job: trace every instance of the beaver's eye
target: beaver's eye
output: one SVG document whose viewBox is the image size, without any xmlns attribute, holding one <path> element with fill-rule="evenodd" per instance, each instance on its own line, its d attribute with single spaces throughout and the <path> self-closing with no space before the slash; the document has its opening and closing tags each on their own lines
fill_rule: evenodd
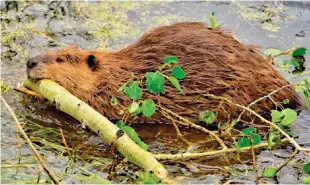
<svg viewBox="0 0 310 185">
<path fill-rule="evenodd" d="M 57 57 L 56 62 L 63 62 L 63 59 L 59 58 L 58 59 Z"/>
<path fill-rule="evenodd" d="M 94 71 L 94 69 L 97 63 L 97 60 L 95 56 L 93 55 L 89 55 L 87 62 L 89 68 L 93 71 Z"/>
</svg>

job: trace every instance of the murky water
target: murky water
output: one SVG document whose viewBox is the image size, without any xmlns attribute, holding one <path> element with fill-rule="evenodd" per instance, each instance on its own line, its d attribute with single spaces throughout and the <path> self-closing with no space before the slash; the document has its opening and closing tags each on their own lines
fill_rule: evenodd
<svg viewBox="0 0 310 185">
<path fill-rule="evenodd" d="M 262 51 L 269 46 L 284 50 L 297 46 L 302 46 L 310 48 L 310 2 L 238 2 L 234 3 L 224 2 L 95 2 L 8 2 L 1 2 L 1 22 L 2 26 L 1 49 L 1 78 L 6 83 L 14 86 L 22 81 L 25 75 L 25 61 L 29 58 L 47 50 L 55 49 L 66 45 L 73 44 L 85 49 L 97 49 L 112 50 L 121 48 L 135 41 L 144 32 L 153 27 L 184 21 L 202 21 L 208 24 L 210 12 L 215 12 L 217 20 L 226 29 L 232 30 L 238 40 L 247 44 L 261 45 Z M 80 125 L 75 120 L 53 108 L 31 103 L 21 103 L 21 98 L 14 93 L 9 93 L 4 95 L 19 116 L 28 133 L 48 164 L 65 183 L 103 183 L 102 179 L 92 174 L 97 174 L 106 179 L 111 165 L 120 163 L 114 157 L 104 142 L 88 131 L 82 129 Z M 201 159 L 192 162 L 176 161 L 163 161 L 173 178 L 180 183 L 205 183 L 224 182 L 228 180 L 237 183 L 253 183 L 253 174 L 249 156 L 242 156 L 247 165 L 241 165 L 232 155 L 224 157 Z M 17 142 L 14 125 L 9 114 L 6 109 L 1 107 L 1 179 L 3 183 L 23 183 L 50 182 L 40 170 L 31 152 L 25 143 L 21 142 L 21 155 L 18 154 Z M 150 144 L 150 150 L 154 152 L 164 152 L 174 153 L 186 150 L 186 146 L 175 134 L 171 125 L 152 125 L 138 125 L 136 129 L 144 141 Z M 286 166 L 279 172 L 277 181 L 267 180 L 273 183 L 301 183 L 304 174 L 300 173 L 301 161 L 310 161 L 308 156 L 299 154 L 294 161 Z M 261 152 L 258 156 L 259 170 L 260 174 L 265 166 L 282 163 L 292 152 L 291 145 L 280 149 L 271 151 L 267 150 Z M 299 136 L 298 142 L 304 146 L 310 146 L 310 112 L 302 111 L 291 129 Z M 132 166 L 116 169 L 120 173 L 113 178 L 113 182 L 135 182 L 137 168 Z M 68 143 L 77 155 L 76 162 L 70 161 L 62 145 L 58 127 L 63 128 L 68 139 Z M 290 82 L 298 82 L 310 76 L 310 51 L 306 57 L 307 64 L 306 73 L 299 75 L 292 75 L 278 69 Z M 182 132 L 186 138 L 198 143 L 205 142 L 205 134 L 183 128 Z M 213 147 L 207 143 L 199 147 Z M 244 175 L 247 168 L 249 173 Z"/>
</svg>

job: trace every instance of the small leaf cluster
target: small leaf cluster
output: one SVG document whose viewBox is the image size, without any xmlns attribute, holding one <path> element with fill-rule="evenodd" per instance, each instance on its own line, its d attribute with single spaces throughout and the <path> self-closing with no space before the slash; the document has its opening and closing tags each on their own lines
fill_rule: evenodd
<svg viewBox="0 0 310 185">
<path fill-rule="evenodd" d="M 124 124 L 125 123 L 121 120 L 119 120 L 116 124 L 119 128 L 120 129 L 125 133 L 135 142 L 142 148 L 147 151 L 149 146 L 142 141 L 139 137 L 135 130 L 132 128 Z"/>
<path fill-rule="evenodd" d="M 216 118 L 216 116 L 213 112 L 209 111 L 201 111 L 199 115 L 199 119 L 201 122 L 205 122 L 207 124 L 211 124 L 215 122 Z"/>
<path fill-rule="evenodd" d="M 305 104 L 308 109 L 310 109 L 310 83 L 308 79 L 305 79 L 304 82 L 304 84 L 300 85 L 296 85 L 295 87 L 295 91 L 300 93 L 301 92 L 302 92 L 305 99 Z"/>
<path fill-rule="evenodd" d="M 297 117 L 297 112 L 289 108 L 286 108 L 281 111 L 275 110 L 271 110 L 271 112 L 272 122 L 277 123 L 284 127 L 289 127 Z"/>
<path fill-rule="evenodd" d="M 299 47 L 295 48 L 286 52 L 283 52 L 275 48 L 269 48 L 264 52 L 266 56 L 272 58 L 274 62 L 280 62 L 280 61 L 277 57 L 284 55 L 286 55 L 290 57 L 289 59 L 282 61 L 282 66 L 281 64 L 282 69 L 286 70 L 293 73 L 299 73 L 304 71 L 305 69 L 305 56 L 307 52 L 307 48 L 303 47 Z"/>
<path fill-rule="evenodd" d="M 238 138 L 237 148 L 239 148 L 251 146 L 251 144 L 256 145 L 260 144 L 261 140 L 261 138 L 259 134 L 255 132 L 257 132 L 256 128 L 252 127 L 247 127 L 249 128 L 246 128 L 241 131 L 244 136 Z"/>
</svg>

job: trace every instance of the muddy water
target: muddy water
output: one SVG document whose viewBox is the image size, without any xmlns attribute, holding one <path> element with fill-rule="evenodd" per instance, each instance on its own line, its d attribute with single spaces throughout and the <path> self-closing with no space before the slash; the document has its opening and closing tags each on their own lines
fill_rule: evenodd
<svg viewBox="0 0 310 185">
<path fill-rule="evenodd" d="M 125 2 L 18 2 L 9 1 L 1 3 L 2 42 L 1 47 L 1 78 L 5 84 L 15 85 L 23 80 L 25 73 L 25 62 L 28 58 L 36 55 L 44 51 L 58 48 L 71 44 L 77 45 L 84 49 L 92 49 L 111 50 L 121 48 L 133 42 L 145 31 L 153 27 L 183 21 L 201 21 L 208 23 L 209 14 L 214 11 L 218 22 L 226 29 L 232 30 L 239 41 L 249 44 L 255 44 L 261 46 L 262 50 L 269 47 L 275 47 L 281 50 L 285 50 L 297 46 L 310 47 L 310 2 L 257 2 L 253 3 L 245 2 L 230 3 L 226 2 Z M 105 179 L 108 175 L 109 169 L 115 164 L 119 164 L 105 144 L 89 131 L 83 129 L 75 120 L 51 107 L 40 104 L 27 103 L 22 103 L 20 95 L 11 92 L 4 95 L 19 116 L 27 132 L 48 164 L 65 183 L 103 183 L 102 179 L 89 174 L 97 174 Z M 163 161 L 175 180 L 182 183 L 205 183 L 224 182 L 228 180 L 238 183 L 253 183 L 253 175 L 250 156 L 244 155 L 245 166 L 235 161 L 236 156 L 231 156 L 202 159 L 190 163 L 182 161 Z M 22 154 L 18 154 L 17 142 L 14 125 L 9 114 L 6 109 L 1 107 L 1 179 L 3 183 L 22 183 L 48 182 L 43 172 L 40 176 L 40 170 L 26 144 L 22 141 L 20 147 Z M 169 125 L 153 125 L 141 125 L 136 128 L 143 140 L 149 144 L 151 151 L 175 153 L 185 151 L 187 146 L 177 138 L 173 128 Z M 268 179 L 271 183 L 301 183 L 304 176 L 300 171 L 302 162 L 310 160 L 307 156 L 299 154 L 294 161 L 280 171 L 276 180 Z M 266 166 L 274 164 L 281 164 L 292 152 L 291 145 L 284 148 L 272 151 L 265 150 L 258 155 L 259 173 Z M 310 112 L 302 111 L 291 129 L 299 136 L 298 142 L 305 146 L 310 146 Z M 137 168 L 133 166 L 121 166 L 116 176 L 112 178 L 115 183 L 135 182 Z M 204 134 L 185 128 L 181 128 L 183 135 L 194 142 L 201 143 L 196 148 L 201 149 L 215 147 L 213 143 L 208 143 Z M 73 153 L 77 155 L 75 163 L 71 163 L 61 143 L 58 127 L 63 128 L 68 139 L 68 143 L 73 149 Z M 306 56 L 307 66 L 304 75 L 292 75 L 277 68 L 290 82 L 298 82 L 310 76 L 310 52 Z"/>
</svg>

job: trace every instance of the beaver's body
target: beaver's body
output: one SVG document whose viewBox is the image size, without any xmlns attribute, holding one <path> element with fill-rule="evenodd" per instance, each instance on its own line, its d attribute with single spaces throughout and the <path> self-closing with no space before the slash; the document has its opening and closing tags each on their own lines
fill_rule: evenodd
<svg viewBox="0 0 310 185">
<path fill-rule="evenodd" d="M 147 72 L 154 71 L 163 63 L 163 59 L 167 56 L 172 55 L 177 57 L 186 74 L 185 79 L 180 81 L 185 96 L 180 93 L 167 82 L 164 95 L 159 96 L 143 91 L 143 97 L 154 99 L 157 103 L 190 120 L 197 123 L 199 111 L 209 110 L 218 112 L 217 121 L 225 121 L 229 117 L 237 117 L 241 111 L 235 107 L 231 106 L 224 102 L 220 104 L 218 100 L 204 98 L 196 95 L 204 93 L 209 93 L 228 98 L 235 102 L 245 106 L 257 99 L 288 84 L 271 65 L 263 57 L 253 46 L 246 46 L 221 31 L 209 29 L 203 23 L 186 22 L 157 28 L 146 33 L 136 43 L 116 52 L 90 51 L 83 50 L 73 47 L 68 47 L 64 49 L 45 53 L 28 61 L 28 76 L 33 79 L 49 78 L 59 83 L 75 95 L 88 103 L 110 119 L 115 120 L 123 118 L 119 113 L 121 106 L 111 106 L 110 99 L 114 96 L 118 98 L 120 105 L 126 107 L 132 102 L 121 92 L 116 91 L 130 76 L 131 72 L 140 77 Z M 286 87 L 273 96 L 274 101 L 279 102 L 286 98 L 290 100 L 290 106 L 295 107 L 298 103 L 294 90 L 290 87 Z M 254 110 L 264 113 L 274 107 L 274 103 L 269 98 L 258 103 Z M 136 122 L 168 122 L 159 112 L 150 118 L 139 117 Z M 249 119 L 251 115 L 245 115 L 243 119 Z"/>
</svg>

